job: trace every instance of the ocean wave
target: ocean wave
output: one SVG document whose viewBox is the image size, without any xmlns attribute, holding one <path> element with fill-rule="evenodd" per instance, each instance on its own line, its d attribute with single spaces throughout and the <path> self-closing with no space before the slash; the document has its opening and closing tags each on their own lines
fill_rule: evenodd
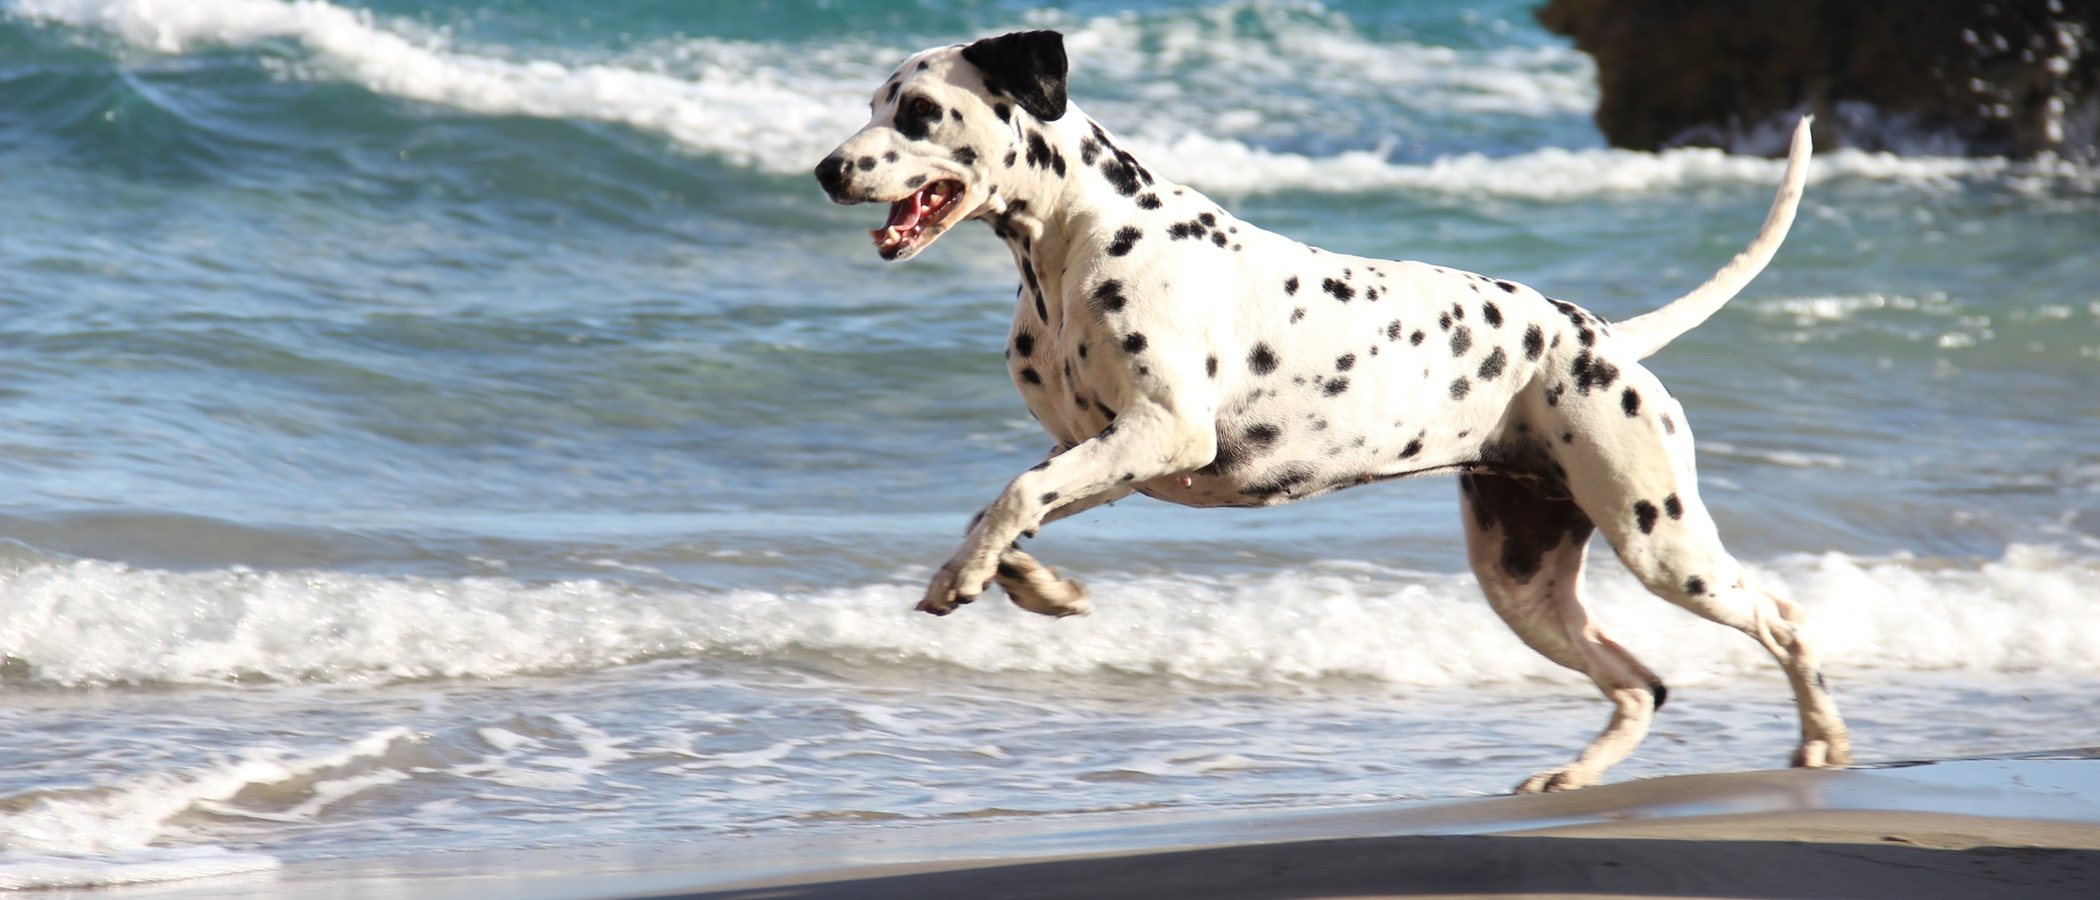
<svg viewBox="0 0 2100 900">
<path fill-rule="evenodd" d="M 1482 684 L 1561 676 L 1552 665 L 1521 647 L 1480 600 L 1469 576 L 1422 574 L 1342 561 L 1271 574 L 1094 578 L 1097 612 L 1086 619 L 1050 622 L 991 601 L 942 620 L 910 613 L 915 585 L 885 582 L 799 595 L 753 590 L 715 591 L 643 588 L 589 579 L 538 584 L 493 578 L 443 579 L 310 571 L 260 572 L 239 569 L 178 573 L 93 561 L 13 565 L 0 576 L 0 648 L 10 680 L 74 687 L 142 683 L 213 684 L 244 680 L 356 684 L 438 677 L 482 677 L 595 670 L 651 659 L 801 657 L 855 665 L 946 666 L 975 671 L 1161 677 L 1228 685 L 1277 685 L 1340 677 L 1422 686 Z M 1782 558 L 1763 567 L 1767 585 L 1809 605 L 1834 669 L 2100 672 L 2100 627 L 2087 613 L 2087 588 L 2100 572 L 2100 561 L 2047 547 L 2015 545 L 2000 560 L 1964 565 L 1903 557 L 1861 558 L 1838 554 Z M 1614 565 L 1591 577 L 1598 619 L 1672 680 L 1702 680 L 1765 672 L 1770 664 L 1755 644 L 1728 630 L 1669 612 Z"/>
<path fill-rule="evenodd" d="M 1396 158 L 1414 119 L 1459 116 L 1574 117 L 1594 102 L 1593 75 L 1582 55 L 1563 47 L 1510 47 L 1476 50 L 1381 41 L 1362 36 L 1339 14 L 1245 1 L 1172 14 L 1095 16 L 1041 13 L 1034 24 L 1065 28 L 1074 54 L 1107 90 L 1085 102 L 1163 174 L 1218 193 L 1410 191 L 1551 201 L 1699 186 L 1776 183 L 1782 162 L 1700 149 L 1649 153 L 1551 147 L 1507 155 L 1461 152 L 1419 162 Z M 137 53 L 175 55 L 289 42 L 305 49 L 303 59 L 268 62 L 291 77 L 351 82 L 381 95 L 482 115 L 612 123 L 663 136 L 681 149 L 770 175 L 798 175 L 864 121 L 867 86 L 914 48 L 856 39 L 813 47 L 794 42 L 680 38 L 592 56 L 461 45 L 444 31 L 319 0 L 204 0 L 180 5 L 142 0 L 17 0 L 8 9 L 19 20 L 106 32 Z M 1943 187 L 1974 179 L 2006 179 L 2040 188 L 2085 174 L 2061 166 L 1842 151 L 1820 157 L 1812 176 Z"/>
</svg>

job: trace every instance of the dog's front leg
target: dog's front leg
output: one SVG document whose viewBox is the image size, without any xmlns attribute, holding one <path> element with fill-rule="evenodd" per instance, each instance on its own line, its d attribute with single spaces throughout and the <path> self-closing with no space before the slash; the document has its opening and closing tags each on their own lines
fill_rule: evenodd
<svg viewBox="0 0 2100 900">
<path fill-rule="evenodd" d="M 1209 463 L 1215 456 L 1215 433 L 1208 410 L 1178 409 L 1143 399 L 1127 408 L 1108 429 L 1016 477 L 980 517 L 957 552 L 938 570 L 917 609 L 942 616 L 981 593 L 996 575 L 999 558 L 1019 537 L 1038 528 L 1053 512 L 1069 506 L 1092 507 L 1107 495 L 1120 496 L 1146 480 L 1190 471 Z"/>
</svg>

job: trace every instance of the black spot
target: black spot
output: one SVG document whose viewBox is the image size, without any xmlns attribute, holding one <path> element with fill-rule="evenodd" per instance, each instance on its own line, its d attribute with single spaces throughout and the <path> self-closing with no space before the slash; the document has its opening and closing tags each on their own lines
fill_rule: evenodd
<svg viewBox="0 0 2100 900">
<path fill-rule="evenodd" d="M 1336 359 L 1335 368 L 1339 371 L 1348 371 L 1355 365 L 1356 357 L 1354 354 L 1346 354 Z"/>
<path fill-rule="evenodd" d="M 1067 173 L 1067 163 L 1061 152 L 1053 150 L 1051 158 L 1051 166 L 1055 174 L 1062 179 Z"/>
<path fill-rule="evenodd" d="M 1088 356 L 1089 349 L 1087 344 L 1083 342 L 1078 345 L 1077 354 L 1080 359 L 1086 359 Z"/>
<path fill-rule="evenodd" d="M 1134 245 L 1143 235 L 1137 228 L 1126 226 L 1117 231 L 1107 251 L 1112 256 L 1123 256 L 1131 252 Z"/>
<path fill-rule="evenodd" d="M 1410 345 L 1420 345 L 1424 341 L 1426 336 L 1424 331 L 1416 330 L 1410 336 Z"/>
<path fill-rule="evenodd" d="M 1003 122 L 1009 122 L 1011 118 L 1011 107 L 1007 104 L 1002 102 L 994 104 L 994 111 L 998 118 Z"/>
<path fill-rule="evenodd" d="M 1535 324 L 1528 327 L 1523 338 L 1523 345 L 1526 359 L 1532 361 L 1537 360 L 1544 350 L 1543 334 L 1539 326 Z"/>
<path fill-rule="evenodd" d="M 1101 149 L 1101 145 L 1091 137 L 1083 137 L 1081 144 L 1081 158 L 1082 164 L 1091 166 L 1098 160 Z"/>
<path fill-rule="evenodd" d="M 1462 305 L 1454 303 L 1452 310 L 1452 317 L 1458 321 L 1463 321 L 1465 316 L 1465 311 Z"/>
<path fill-rule="evenodd" d="M 1560 438 L 1563 444 L 1572 444 L 1574 441 L 1574 435 L 1570 432 L 1563 432 Z"/>
<path fill-rule="evenodd" d="M 1138 197 L 1137 203 L 1140 208 L 1148 210 L 1155 210 L 1161 208 L 1162 202 L 1156 194 L 1152 193 L 1147 193 Z"/>
<path fill-rule="evenodd" d="M 1040 297 L 1043 293 L 1033 262 L 1024 261 L 1020 267 L 1024 278 L 1026 289 Z"/>
<path fill-rule="evenodd" d="M 862 156 L 857 161 L 857 165 L 860 170 L 865 171 L 870 171 L 876 168 L 877 162 L 875 158 L 871 156 Z"/>
<path fill-rule="evenodd" d="M 893 150 L 885 153 L 883 157 L 885 161 L 892 163 L 898 162 L 901 158 L 899 153 Z"/>
<path fill-rule="evenodd" d="M 1134 162 L 1126 162 L 1120 157 L 1103 159 L 1100 164 L 1099 169 L 1112 186 L 1123 196 L 1133 196 L 1140 190 L 1139 171 Z"/>
<path fill-rule="evenodd" d="M 1044 299 L 1040 293 L 1036 293 L 1034 300 L 1034 305 L 1040 321 L 1047 324 L 1048 320 L 1047 308 Z"/>
<path fill-rule="evenodd" d="M 1273 424 L 1259 423 L 1247 428 L 1244 433 L 1245 440 L 1261 448 L 1267 448 L 1274 444 L 1280 436 L 1280 429 Z"/>
<path fill-rule="evenodd" d="M 1484 303 L 1483 313 L 1483 317 L 1488 324 L 1493 327 L 1500 327 L 1503 323 L 1503 318 L 1497 306 L 1491 302 Z"/>
<path fill-rule="evenodd" d="M 1470 390 L 1470 381 L 1462 376 L 1452 382 L 1449 388 L 1449 394 L 1453 400 L 1460 400 L 1467 396 Z"/>
<path fill-rule="evenodd" d="M 1248 358 L 1248 365 L 1250 370 L 1257 375 L 1265 375 L 1271 373 L 1277 368 L 1279 361 L 1270 347 L 1265 343 L 1259 343 L 1251 351 Z"/>
<path fill-rule="evenodd" d="M 1677 495 L 1673 493 L 1667 496 L 1664 501 L 1663 508 L 1666 515 L 1673 520 L 1681 520 L 1683 513 L 1683 506 Z"/>
<path fill-rule="evenodd" d="M 1284 283 L 1284 289 L 1287 295 L 1294 296 L 1300 287 L 1300 279 L 1296 276 L 1290 276 Z"/>
<path fill-rule="evenodd" d="M 1323 280 L 1322 287 L 1326 292 L 1343 302 L 1347 302 L 1355 296 L 1355 289 L 1337 279 L 1328 278 Z"/>
<path fill-rule="evenodd" d="M 1326 382 L 1322 392 L 1327 396 L 1335 396 L 1346 391 L 1349 386 L 1349 378 L 1336 378 Z"/>
<path fill-rule="evenodd" d="M 973 148 L 967 147 L 961 147 L 953 151 L 951 155 L 954 160 L 964 165 L 970 165 L 975 163 L 979 157 Z"/>
<path fill-rule="evenodd" d="M 1594 331 L 1586 327 L 1578 329 L 1578 340 L 1581 345 L 1585 347 L 1594 346 L 1596 336 Z"/>
<path fill-rule="evenodd" d="M 1032 167 L 1044 167 L 1050 163 L 1052 155 L 1051 149 L 1040 132 L 1031 132 L 1028 137 L 1026 162 Z"/>
<path fill-rule="evenodd" d="M 901 83 L 893 82 L 888 87 L 885 102 L 894 102 L 901 88 Z"/>
<path fill-rule="evenodd" d="M 959 123 L 964 121 L 964 117 L 960 110 L 951 108 L 949 112 L 951 120 Z"/>
<path fill-rule="evenodd" d="M 1660 418 L 1663 427 L 1666 433 L 1674 435 L 1677 429 L 1674 420 L 1668 413 L 1663 413 Z"/>
<path fill-rule="evenodd" d="M 1040 375 L 1033 367 L 1024 367 L 1020 373 L 1021 378 L 1031 385 L 1040 386 L 1042 382 Z"/>
<path fill-rule="evenodd" d="M 1422 440 L 1416 439 L 1409 442 L 1399 455 L 1399 459 L 1406 459 L 1415 456 L 1421 452 L 1423 448 Z"/>
<path fill-rule="evenodd" d="M 1076 407 L 1083 411 L 1091 409 L 1092 404 L 1083 396 L 1076 393 L 1073 396 L 1073 402 Z"/>
<path fill-rule="evenodd" d="M 1264 475 L 1263 480 L 1241 490 L 1242 495 L 1258 497 L 1272 497 L 1278 495 L 1291 493 L 1292 489 L 1312 479 L 1313 472 L 1309 467 L 1298 465 L 1287 465 Z"/>
<path fill-rule="evenodd" d="M 1517 285 L 1507 281 L 1498 280 L 1494 282 L 1496 286 L 1509 293 L 1516 293 L 1518 289 Z"/>
<path fill-rule="evenodd" d="M 1565 301 L 1555 300 L 1549 300 L 1549 303 L 1562 313 L 1570 322 L 1578 327 L 1584 327 L 1590 324 L 1591 318 L 1588 314 L 1573 304 Z"/>
<path fill-rule="evenodd" d="M 1123 309 L 1128 300 L 1120 292 L 1121 286 L 1119 280 L 1109 279 L 1098 284 L 1091 294 L 1091 299 L 1095 307 L 1104 312 L 1117 312 Z"/>
<path fill-rule="evenodd" d="M 1503 372 L 1506 362 L 1505 352 L 1497 346 L 1483 361 L 1477 372 L 1478 377 L 1484 381 L 1494 380 Z"/>
<path fill-rule="evenodd" d="M 1212 237 L 1212 242 L 1219 247 L 1225 247 L 1229 243 L 1229 239 L 1224 232 L 1213 232 Z"/>
<path fill-rule="evenodd" d="M 1451 315 L 1448 312 L 1440 314 L 1438 322 L 1441 330 L 1446 331 L 1450 331 L 1453 323 Z"/>
<path fill-rule="evenodd" d="M 1696 596 L 1704 596 L 1707 592 L 1707 586 L 1702 577 L 1696 576 L 1692 576 L 1686 579 L 1684 586 L 1684 590 L 1689 594 Z"/>
<path fill-rule="evenodd" d="M 920 175 L 916 175 L 907 179 L 903 184 L 908 188 L 916 188 L 924 184 L 927 180 L 926 176 Z"/>
<path fill-rule="evenodd" d="M 1653 699 L 1653 710 L 1660 710 L 1666 702 L 1668 697 L 1668 689 L 1662 682 L 1658 681 L 1647 685 Z"/>
<path fill-rule="evenodd" d="M 1294 324 L 1303 319 L 1306 314 L 1305 308 L 1300 307 L 1294 309 L 1289 319 L 1289 323 Z"/>
<path fill-rule="evenodd" d="M 1040 502 L 1046 505 L 1055 502 L 1059 497 L 1058 492 L 1053 491 L 1042 494 L 1040 498 Z"/>
<path fill-rule="evenodd" d="M 1403 332 L 1402 326 L 1400 321 L 1396 319 L 1390 322 L 1387 326 L 1384 333 L 1388 341 L 1398 341 Z"/>
<path fill-rule="evenodd" d="M 1024 330 L 1017 333 L 1012 344 L 1016 352 L 1025 357 L 1032 355 L 1035 337 L 1031 332 Z"/>
<path fill-rule="evenodd" d="M 1627 417 L 1634 417 L 1638 415 L 1641 403 L 1638 393 L 1633 388 L 1627 388 L 1622 393 L 1620 406 Z"/>
<path fill-rule="evenodd" d="M 1589 350 L 1583 350 L 1571 363 L 1570 375 L 1574 378 L 1578 392 L 1587 395 L 1592 388 L 1607 388 L 1615 381 L 1619 374 L 1617 367 L 1593 356 Z"/>
<path fill-rule="evenodd" d="M 1472 342 L 1470 331 L 1466 326 L 1458 326 L 1452 334 L 1450 340 L 1451 351 L 1454 357 L 1462 356 L 1470 349 Z"/>
<path fill-rule="evenodd" d="M 1132 333 L 1124 337 L 1121 345 L 1126 353 L 1135 354 L 1143 351 L 1146 347 L 1148 342 L 1144 335 L 1140 333 Z"/>
<path fill-rule="evenodd" d="M 1643 534 L 1651 534 L 1659 516 L 1657 508 L 1650 502 L 1642 500 L 1636 502 L 1633 506 L 1637 526 Z"/>
<path fill-rule="evenodd" d="M 1206 358 L 1206 369 L 1207 375 L 1214 378 L 1217 374 L 1218 368 L 1218 358 L 1213 355 Z"/>
<path fill-rule="evenodd" d="M 1169 226 L 1167 231 L 1171 239 L 1177 240 L 1186 239 L 1197 235 L 1201 232 L 1193 223 L 1177 222 Z"/>
<path fill-rule="evenodd" d="M 1135 473 L 1125 473 L 1121 476 L 1120 481 L 1125 482 L 1129 482 L 1135 480 Z"/>
<path fill-rule="evenodd" d="M 1043 471 L 1050 467 L 1051 461 L 1046 459 L 1031 467 L 1030 467 L 1029 471 Z M 974 528 L 974 523 L 972 527 Z"/>
</svg>

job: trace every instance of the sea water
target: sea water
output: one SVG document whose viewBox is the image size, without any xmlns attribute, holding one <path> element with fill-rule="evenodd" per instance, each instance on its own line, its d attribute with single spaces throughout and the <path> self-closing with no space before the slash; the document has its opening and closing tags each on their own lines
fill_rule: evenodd
<svg viewBox="0 0 2100 900">
<path fill-rule="evenodd" d="M 1497 792 L 1572 755 L 1607 718 L 1591 686 L 1521 647 L 1476 595 L 1448 480 L 1390 483 L 1274 510 L 1197 512 L 1136 498 L 1050 527 L 1030 548 L 1094 590 L 1094 616 L 1050 622 L 988 599 L 942 620 L 909 609 L 973 511 L 1050 446 L 1013 394 L 1000 358 L 1016 274 L 989 232 L 968 225 L 910 264 L 884 265 L 864 237 L 882 211 L 829 205 L 808 171 L 864 119 L 866 93 L 910 51 L 1025 27 L 1066 32 L 1074 95 L 1154 168 L 1275 229 L 1340 251 L 1434 262 L 1519 280 L 1622 319 L 1693 287 L 1750 239 L 1777 184 L 1780 162 L 1696 148 L 1646 154 L 1605 149 L 1592 125 L 1594 67 L 1515 2 L 972 2 L 591 3 L 580 0 L 0 0 L 0 887 L 75 886 L 266 870 L 293 861 L 453 850 L 652 844 L 1094 811 L 1300 808 Z M 1863 761 L 2093 745 L 2100 732 L 2100 172 L 2064 164 L 1835 151 L 1818 155 L 1798 225 L 1773 267 L 1722 313 L 1651 360 L 1699 430 L 1703 489 L 1731 546 L 1773 590 L 1806 605 Z M 1784 682 L 1753 642 L 1645 595 L 1599 545 L 1590 581 L 1598 618 L 1673 687 L 1653 736 L 1613 778 L 1780 765 L 1795 731 Z"/>
</svg>

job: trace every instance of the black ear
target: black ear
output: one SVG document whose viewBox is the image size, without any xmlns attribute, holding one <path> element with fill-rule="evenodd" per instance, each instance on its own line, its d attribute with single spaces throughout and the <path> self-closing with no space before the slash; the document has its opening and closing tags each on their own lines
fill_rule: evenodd
<svg viewBox="0 0 2100 900">
<path fill-rule="evenodd" d="M 1063 117 L 1067 107 L 1067 83 L 1068 65 L 1061 34 L 1054 31 L 1015 32 L 980 40 L 963 48 L 963 58 L 981 70 L 991 91 L 1009 96 L 1023 109 L 1041 120 L 1053 121 Z"/>
</svg>

